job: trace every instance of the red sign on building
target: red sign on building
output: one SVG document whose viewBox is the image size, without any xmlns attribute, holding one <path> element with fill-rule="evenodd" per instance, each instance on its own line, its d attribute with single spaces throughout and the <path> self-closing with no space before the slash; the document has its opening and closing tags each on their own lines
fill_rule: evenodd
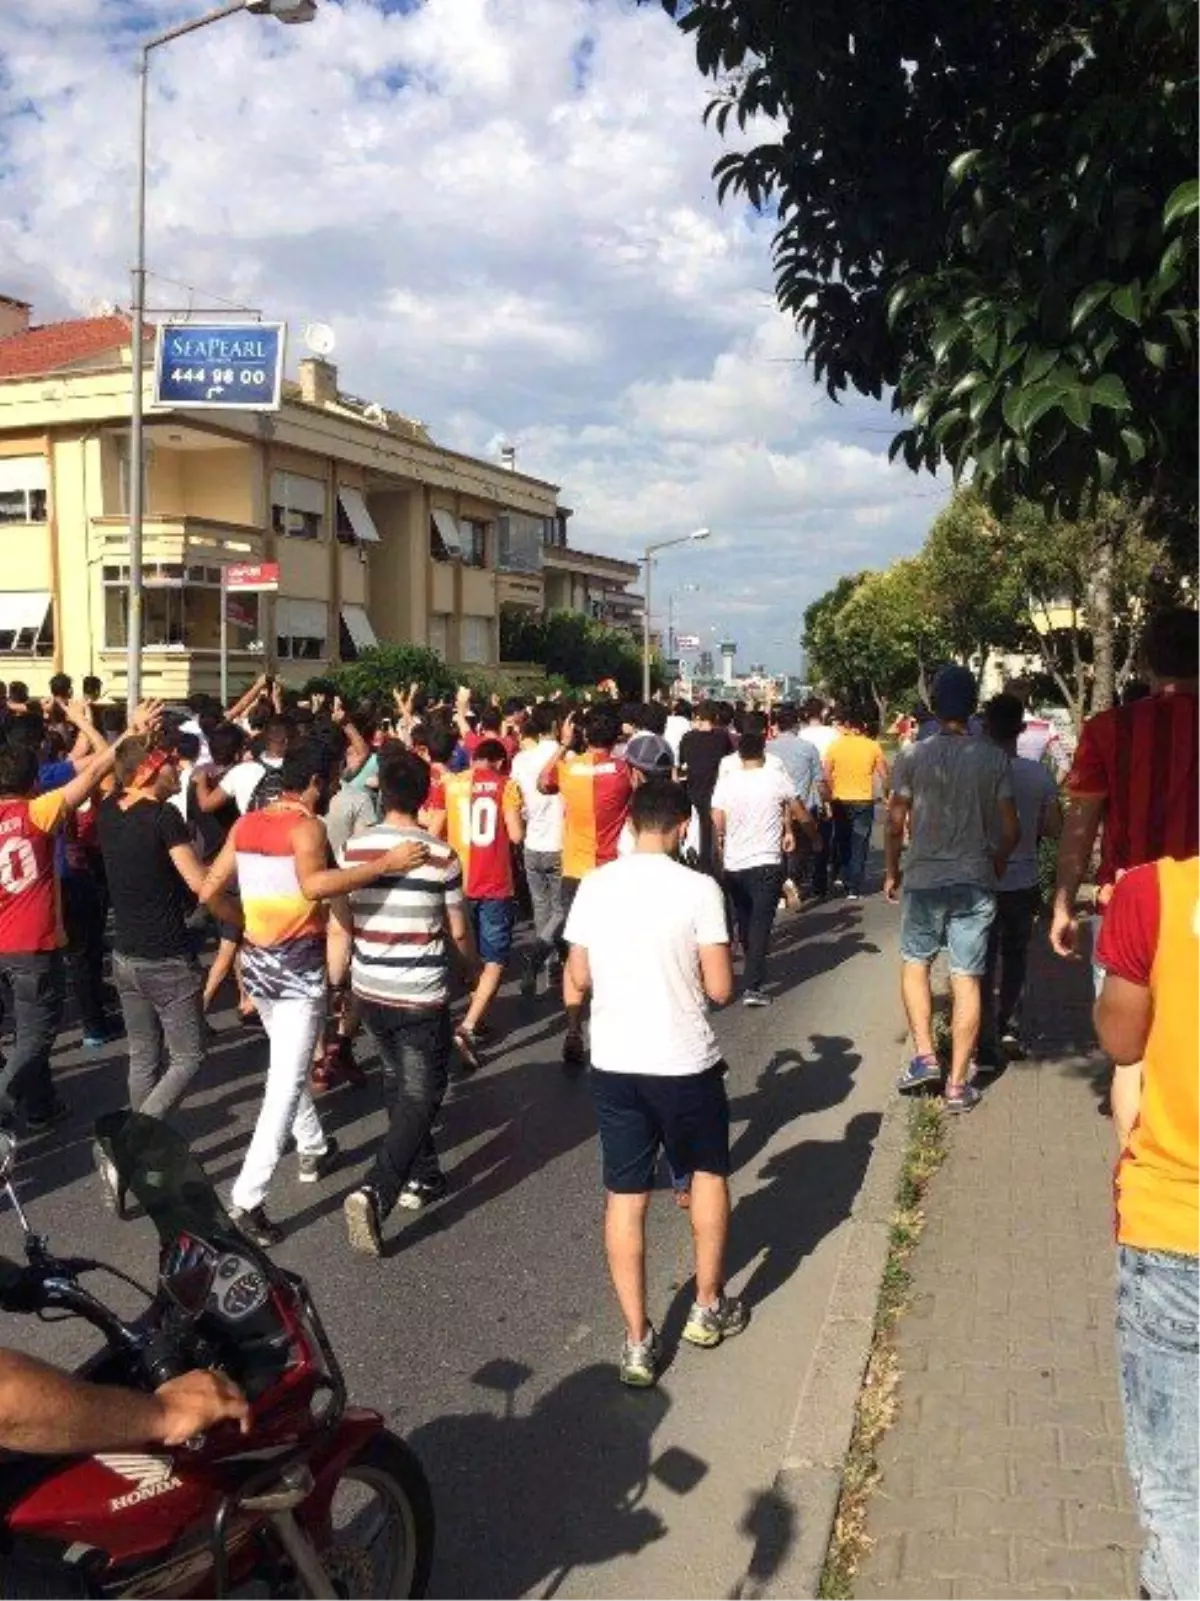
<svg viewBox="0 0 1200 1601">
<path fill-rule="evenodd" d="M 279 586 L 280 567 L 278 562 L 232 564 L 225 569 L 225 586 L 227 591 L 244 593 L 253 592 L 276 592 Z"/>
</svg>

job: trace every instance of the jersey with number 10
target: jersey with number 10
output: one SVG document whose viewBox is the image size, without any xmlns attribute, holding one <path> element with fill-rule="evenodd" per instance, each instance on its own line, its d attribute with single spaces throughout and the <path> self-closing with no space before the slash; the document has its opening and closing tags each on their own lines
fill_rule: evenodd
<svg viewBox="0 0 1200 1601">
<path fill-rule="evenodd" d="M 514 891 L 510 840 L 504 820 L 504 810 L 520 809 L 520 791 L 512 779 L 488 769 L 472 769 L 459 774 L 445 774 L 444 785 L 448 839 L 462 862 L 465 895 L 468 899 L 503 900 L 512 898 Z"/>
</svg>

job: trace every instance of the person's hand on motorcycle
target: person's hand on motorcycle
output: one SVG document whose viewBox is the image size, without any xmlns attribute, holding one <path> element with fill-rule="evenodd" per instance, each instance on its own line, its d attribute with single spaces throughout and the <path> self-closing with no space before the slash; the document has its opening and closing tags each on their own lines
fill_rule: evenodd
<svg viewBox="0 0 1200 1601">
<path fill-rule="evenodd" d="M 156 1398 L 162 1413 L 162 1426 L 158 1438 L 165 1446 L 177 1446 L 222 1422 L 231 1421 L 238 1423 L 242 1433 L 248 1433 L 250 1426 L 250 1405 L 242 1393 L 225 1375 L 205 1370 L 196 1370 L 169 1381 L 158 1388 Z"/>
</svg>

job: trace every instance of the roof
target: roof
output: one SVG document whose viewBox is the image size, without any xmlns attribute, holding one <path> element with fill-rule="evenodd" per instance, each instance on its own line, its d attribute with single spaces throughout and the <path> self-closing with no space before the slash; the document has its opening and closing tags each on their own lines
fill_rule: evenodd
<svg viewBox="0 0 1200 1601">
<path fill-rule="evenodd" d="M 635 578 L 639 571 L 639 563 L 608 555 L 586 551 L 573 546 L 546 546 L 543 551 L 543 565 L 588 566 L 599 567 L 615 575 Z"/>
<path fill-rule="evenodd" d="M 118 350 L 129 344 L 131 324 L 128 317 L 120 314 L 102 317 L 75 319 L 41 325 L 0 339 L 0 380 L 51 372 Z"/>
</svg>

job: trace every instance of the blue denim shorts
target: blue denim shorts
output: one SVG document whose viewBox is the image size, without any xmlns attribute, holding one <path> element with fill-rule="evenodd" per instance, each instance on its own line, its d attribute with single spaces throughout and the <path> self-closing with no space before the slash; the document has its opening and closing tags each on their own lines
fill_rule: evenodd
<svg viewBox="0 0 1200 1601">
<path fill-rule="evenodd" d="M 1117 1328 L 1128 1462 L 1146 1538 L 1142 1562 L 1142 1586 L 1151 1597 L 1187 1597 L 1200 1595 L 1198 1505 L 1200 1498 L 1200 1442 L 1198 1436 L 1200 1288 L 1200 1265 L 1196 1257 L 1123 1246 L 1118 1251 Z"/>
<path fill-rule="evenodd" d="M 996 913 L 996 892 L 973 885 L 950 885 L 927 889 L 903 888 L 901 912 L 900 952 L 903 962 L 931 964 L 945 947 L 949 954 L 949 969 L 952 976 L 982 977 L 985 971 L 989 932 Z"/>
<path fill-rule="evenodd" d="M 511 899 L 499 900 L 468 900 L 466 904 L 480 959 L 484 964 L 505 966 L 511 950 L 515 913 L 514 903 Z"/>
</svg>

